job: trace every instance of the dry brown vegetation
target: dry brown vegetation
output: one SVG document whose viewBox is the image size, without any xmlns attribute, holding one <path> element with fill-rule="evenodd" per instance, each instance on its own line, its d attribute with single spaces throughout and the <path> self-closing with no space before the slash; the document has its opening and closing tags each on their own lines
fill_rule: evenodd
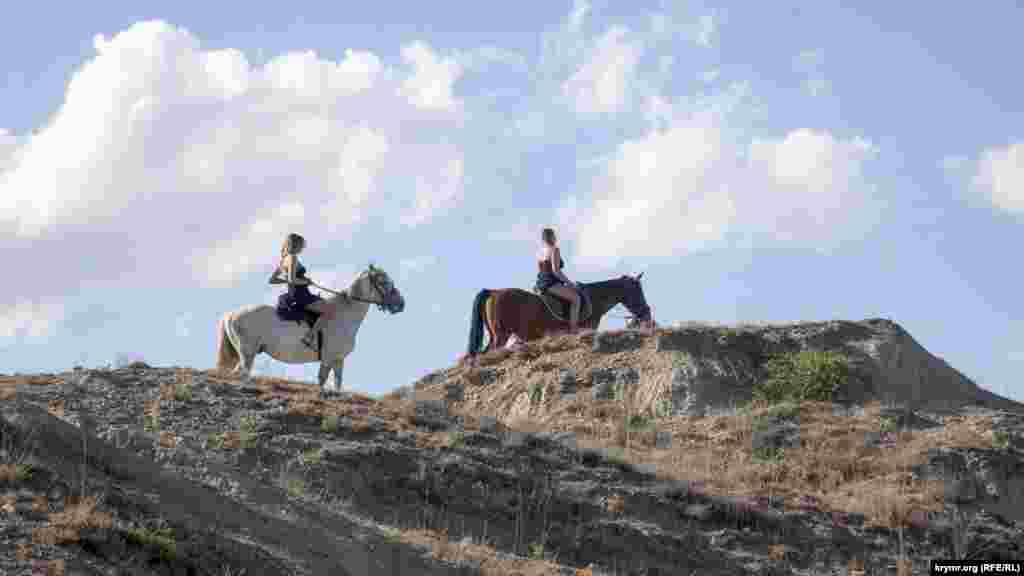
<svg viewBox="0 0 1024 576">
<path fill-rule="evenodd" d="M 414 529 L 410 530 L 393 531 L 396 537 L 401 542 L 427 549 L 436 558 L 451 562 L 470 562 L 478 565 L 483 576 L 556 576 L 562 574 L 560 567 L 556 562 L 543 559 L 518 557 L 514 558 L 500 557 L 494 548 L 482 542 L 470 541 L 466 539 L 458 542 L 451 542 L 444 531 Z M 577 576 L 590 576 L 590 569 L 580 569 L 576 571 Z"/>
<path fill-rule="evenodd" d="M 47 526 L 34 530 L 33 541 L 39 544 L 54 545 L 60 545 L 78 542 L 81 531 L 87 528 L 104 529 L 110 529 L 113 525 L 113 520 L 110 514 L 99 510 L 97 500 L 93 497 L 79 498 L 69 497 L 63 511 L 50 514 Z"/>
</svg>

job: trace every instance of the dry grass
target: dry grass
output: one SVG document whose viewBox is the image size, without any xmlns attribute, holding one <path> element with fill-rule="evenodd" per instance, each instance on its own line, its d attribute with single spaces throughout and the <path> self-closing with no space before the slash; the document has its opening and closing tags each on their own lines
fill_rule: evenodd
<svg viewBox="0 0 1024 576">
<path fill-rule="evenodd" d="M 415 529 L 409 530 L 397 531 L 397 539 L 404 543 L 428 549 L 434 558 L 451 562 L 470 562 L 478 565 L 483 576 L 507 576 L 511 575 L 530 576 L 555 576 L 561 574 L 559 564 L 544 559 L 510 558 L 499 558 L 495 549 L 485 543 L 466 540 L 455 542 L 450 541 L 446 533 L 442 531 Z M 577 571 L 577 574 L 587 574 L 588 572 Z"/>
<path fill-rule="evenodd" d="M 110 514 L 97 509 L 97 500 L 91 496 L 83 499 L 77 499 L 69 498 L 63 511 L 50 514 L 47 525 L 33 531 L 33 541 L 39 544 L 50 545 L 58 545 L 75 543 L 79 541 L 80 531 L 87 528 L 110 529 L 113 525 L 113 520 Z"/>
<path fill-rule="evenodd" d="M 38 375 L 0 375 L 0 401 L 6 401 L 14 399 L 17 395 L 17 388 L 20 386 L 41 386 L 61 384 L 62 380 L 58 376 L 44 374 Z"/>
<path fill-rule="evenodd" d="M 417 388 L 417 394 L 443 395 L 445 381 L 465 384 L 465 399 L 455 409 L 472 429 L 475 416 L 488 415 L 497 417 L 510 428 L 527 431 L 573 431 L 580 447 L 616 449 L 624 461 L 654 466 L 661 477 L 702 481 L 709 492 L 735 496 L 781 496 L 789 509 L 812 503 L 824 511 L 863 513 L 869 524 L 892 527 L 908 524 L 911 517 L 942 509 L 942 483 L 911 480 L 910 467 L 924 463 L 930 447 L 992 447 L 994 440 L 989 420 L 975 416 L 948 421 L 945 426 L 925 431 L 898 433 L 895 447 L 865 447 L 865 433 L 879 431 L 881 405 L 868 405 L 861 416 L 834 415 L 831 403 L 805 403 L 798 407 L 801 445 L 764 460 L 751 453 L 751 438 L 756 424 L 772 409 L 764 404 L 711 417 L 658 417 L 658 404 L 669 397 L 674 354 L 654 352 L 654 337 L 645 337 L 639 349 L 609 354 L 591 353 L 592 336 L 562 336 L 526 343 L 516 352 L 504 350 L 480 356 L 476 366 L 461 364 L 441 372 L 437 382 Z M 589 395 L 591 369 L 630 367 L 640 372 L 640 383 L 627 388 L 619 401 L 593 401 Z M 575 399 L 561 399 L 556 381 L 561 368 L 574 368 L 579 384 Z M 673 445 L 663 451 L 655 448 L 657 432 L 671 432 Z M 485 386 L 481 385 L 481 367 L 497 370 L 498 379 Z M 637 415 L 653 425 L 636 428 L 628 423 Z M 424 445 L 441 446 L 444 440 L 427 437 Z M 544 393 L 531 397 L 531 387 L 542 387 Z"/>
</svg>

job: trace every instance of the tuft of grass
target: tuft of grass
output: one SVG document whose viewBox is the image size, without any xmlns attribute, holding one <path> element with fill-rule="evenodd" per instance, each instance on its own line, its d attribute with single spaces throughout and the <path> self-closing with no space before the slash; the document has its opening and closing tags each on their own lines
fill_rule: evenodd
<svg viewBox="0 0 1024 576">
<path fill-rule="evenodd" d="M 543 543 L 532 542 L 528 547 L 528 558 L 535 560 L 543 560 L 545 551 Z"/>
<path fill-rule="evenodd" d="M 20 464 L 6 464 L 0 465 L 0 482 L 11 482 L 20 483 L 28 481 L 33 476 L 33 467 L 29 464 L 22 463 Z"/>
<path fill-rule="evenodd" d="M 325 433 L 334 433 L 337 431 L 339 423 L 339 418 L 337 414 L 328 414 L 323 417 L 321 421 L 321 431 Z"/>
<path fill-rule="evenodd" d="M 181 402 L 188 402 L 192 400 L 192 388 L 191 384 L 185 383 L 176 383 L 174 391 L 174 400 Z"/>
<path fill-rule="evenodd" d="M 285 487 L 290 496 L 297 498 L 304 496 L 306 492 L 306 482 L 301 478 L 295 477 L 291 477 L 287 479 Z"/>
<path fill-rule="evenodd" d="M 455 449 L 462 447 L 465 443 L 464 433 L 460 430 L 452 430 L 448 432 L 446 444 L 448 448 Z"/>
<path fill-rule="evenodd" d="M 646 416 L 639 414 L 633 414 L 628 418 L 627 425 L 629 430 L 635 432 L 641 432 L 653 430 L 654 423 L 652 419 Z"/>
<path fill-rule="evenodd" d="M 255 446 L 257 437 L 257 433 L 258 419 L 253 415 L 245 415 L 240 418 L 239 431 L 239 439 L 241 448 L 251 448 Z"/>
<path fill-rule="evenodd" d="M 543 400 L 544 392 L 544 387 L 542 383 L 538 382 L 534 382 L 529 385 L 528 393 L 531 403 L 535 404 L 539 404 Z"/>
<path fill-rule="evenodd" d="M 788 401 L 797 403 L 807 401 L 830 402 L 835 394 L 850 378 L 850 369 L 848 360 L 844 355 L 831 351 L 802 350 L 797 352 L 782 353 L 771 357 L 766 363 L 767 377 L 753 387 L 753 398 L 771 404 L 777 404 Z"/>
<path fill-rule="evenodd" d="M 143 423 L 144 430 L 147 432 L 154 433 L 158 432 L 160 428 L 160 400 L 158 399 L 147 402 L 144 408 Z"/>
<path fill-rule="evenodd" d="M 381 530 L 386 541 L 390 543 L 397 543 L 401 541 L 401 531 L 394 527 L 385 527 Z"/>
<path fill-rule="evenodd" d="M 670 399 L 662 398 L 657 401 L 655 407 L 655 417 L 659 419 L 666 418 L 670 416 L 672 412 L 672 403 Z"/>
<path fill-rule="evenodd" d="M 1004 430 L 993 431 L 993 447 L 998 450 L 1007 450 L 1010 445 L 1010 433 Z"/>
<path fill-rule="evenodd" d="M 888 433 L 897 431 L 896 430 L 897 419 L 890 417 L 881 417 L 879 424 L 879 431 L 883 433 Z"/>
<path fill-rule="evenodd" d="M 752 455 L 755 460 L 771 463 L 780 463 L 784 461 L 785 457 L 785 449 L 778 447 L 766 447 L 753 451 Z"/>
<path fill-rule="evenodd" d="M 225 437 L 222 433 L 212 432 L 207 436 L 206 443 L 206 447 L 209 449 L 222 450 L 225 446 Z"/>
<path fill-rule="evenodd" d="M 176 542 L 172 528 L 157 528 L 153 529 L 145 528 L 131 528 L 126 533 L 126 537 L 128 541 L 138 546 L 146 548 L 155 549 L 162 561 L 169 562 L 174 561 L 176 557 Z"/>
<path fill-rule="evenodd" d="M 317 465 L 321 463 L 322 459 L 322 450 L 319 448 L 313 448 L 303 452 L 300 457 L 303 463 L 308 466 Z"/>
</svg>

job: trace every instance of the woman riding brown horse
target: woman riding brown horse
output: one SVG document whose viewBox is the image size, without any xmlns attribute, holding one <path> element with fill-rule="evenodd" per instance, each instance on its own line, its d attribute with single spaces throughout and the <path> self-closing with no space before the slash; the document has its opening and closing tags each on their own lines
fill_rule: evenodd
<svg viewBox="0 0 1024 576">
<path fill-rule="evenodd" d="M 482 352 L 490 351 L 504 346 L 513 333 L 522 341 L 536 340 L 552 333 L 568 331 L 569 323 L 554 317 L 539 296 L 523 289 L 482 289 L 474 299 L 467 357 L 472 357 L 481 352 L 485 326 L 490 338 L 487 346 Z M 634 317 L 633 326 L 637 323 L 653 326 L 650 308 L 647 304 L 640 281 L 642 273 L 635 277 L 627 276 L 605 281 L 581 285 L 589 297 L 593 312 L 579 324 L 581 328 L 597 329 L 603 316 L 618 304 L 624 305 Z"/>
</svg>

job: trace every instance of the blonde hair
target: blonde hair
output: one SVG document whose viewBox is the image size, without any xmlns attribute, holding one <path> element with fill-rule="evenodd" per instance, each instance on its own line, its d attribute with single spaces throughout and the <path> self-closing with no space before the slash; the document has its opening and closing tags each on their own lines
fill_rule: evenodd
<svg viewBox="0 0 1024 576">
<path fill-rule="evenodd" d="M 301 235 L 294 233 L 289 233 L 286 237 L 282 245 L 280 254 L 282 259 L 290 254 L 294 254 L 301 250 L 305 245 L 305 240 Z"/>
</svg>

